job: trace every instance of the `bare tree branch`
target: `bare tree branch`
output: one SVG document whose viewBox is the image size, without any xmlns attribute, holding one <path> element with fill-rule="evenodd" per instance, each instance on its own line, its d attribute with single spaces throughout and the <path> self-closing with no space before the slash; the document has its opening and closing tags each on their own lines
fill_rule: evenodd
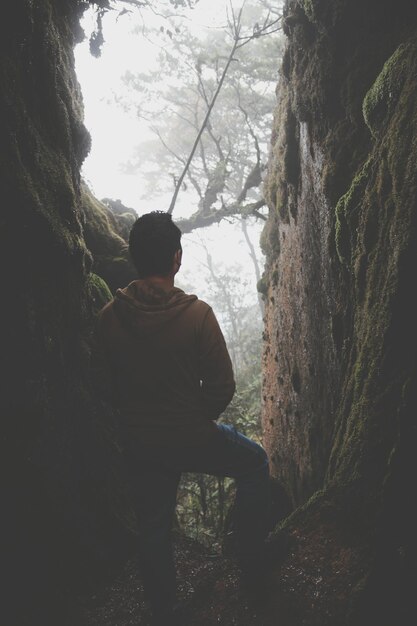
<svg viewBox="0 0 417 626">
<path fill-rule="evenodd" d="M 215 93 L 209 103 L 202 80 L 201 73 L 197 70 L 200 94 L 206 102 L 207 108 L 206 114 L 199 130 L 184 168 L 179 178 L 168 211 L 169 215 L 173 213 L 178 195 L 181 186 L 201 139 L 203 132 L 207 129 L 218 150 L 219 155 L 226 171 L 226 167 L 220 144 L 220 139 L 216 138 L 209 125 L 209 119 L 218 96 L 221 90 L 230 66 L 234 58 L 235 51 L 254 39 L 270 34 L 279 30 L 282 16 L 272 20 L 269 19 L 269 12 L 262 26 L 255 25 L 251 34 L 241 35 L 242 23 L 241 25 L 242 14 L 245 3 L 244 1 L 238 13 L 236 14 L 230 0 L 230 7 L 227 11 L 228 24 L 233 37 L 233 44 L 220 78 Z M 226 181 L 224 177 L 221 179 L 217 178 L 215 186 L 210 188 L 210 179 L 201 208 L 207 213 L 216 200 L 218 195 L 224 188 Z M 257 180 L 260 179 L 260 155 L 259 146 L 251 128 L 251 133 L 254 138 L 258 156 L 257 167 L 250 175 L 255 182 L 255 174 L 258 175 Z M 242 190 L 240 200 L 244 200 L 249 189 L 256 185 L 246 180 L 247 187 Z M 216 176 L 218 172 L 214 171 L 211 176 Z M 205 149 L 200 146 L 200 152 Z"/>
<path fill-rule="evenodd" d="M 209 179 L 210 173 L 209 168 L 207 162 L 204 145 L 201 139 L 199 143 L 200 147 L 200 155 L 203 165 L 204 172 L 206 176 L 207 179 Z"/>
<path fill-rule="evenodd" d="M 176 153 L 166 142 L 162 136 L 159 130 L 155 127 L 151 127 L 151 129 L 158 137 L 160 141 L 167 151 L 178 161 L 183 165 L 185 165 L 185 159 Z M 191 183 L 195 189 L 199 197 L 202 198 L 203 194 L 200 186 L 195 178 L 191 172 L 188 168 L 187 176 Z M 174 177 L 175 185 L 177 181 Z"/>
<path fill-rule="evenodd" d="M 249 132 L 254 142 L 257 157 L 255 166 L 253 168 L 246 178 L 246 180 L 242 190 L 238 197 L 238 202 L 241 203 L 246 199 L 247 193 L 251 188 L 258 187 L 262 183 L 261 168 L 261 153 L 258 140 L 250 122 L 248 114 L 241 104 L 240 92 L 237 86 L 235 90 L 238 97 L 238 107 L 244 116 Z"/>
<path fill-rule="evenodd" d="M 207 213 L 200 211 L 195 212 L 190 218 L 185 218 L 176 220 L 176 223 L 180 229 L 184 234 L 199 228 L 203 228 L 222 221 L 224 219 L 240 215 L 248 216 L 253 215 L 266 222 L 266 217 L 259 212 L 262 207 L 266 206 L 266 201 L 262 199 L 246 205 L 235 203 L 228 205 L 223 204 L 221 208 Z"/>
<path fill-rule="evenodd" d="M 216 138 L 214 134 L 211 126 L 208 119 L 206 127 L 208 133 L 216 147 L 220 160 L 225 160 L 223 152 L 221 146 L 221 138 Z M 208 109 L 210 105 L 207 94 L 206 95 L 204 84 L 202 80 L 201 74 L 198 74 L 199 91 L 204 100 L 206 105 Z"/>
<path fill-rule="evenodd" d="M 277 19 L 269 20 L 269 13 L 262 26 L 254 26 L 252 33 L 248 35 L 241 35 L 242 21 L 242 12 L 246 2 L 243 3 L 237 15 L 235 14 L 231 1 L 230 3 L 230 13 L 228 12 L 228 18 L 229 26 L 233 36 L 233 45 L 222 73 L 215 92 L 207 108 L 207 111 L 184 168 L 178 180 L 168 211 L 172 215 L 177 200 L 178 194 L 185 176 L 190 165 L 202 135 L 208 124 L 210 116 L 224 82 L 227 73 L 231 63 L 234 59 L 235 52 L 254 39 L 268 35 L 280 29 L 281 15 Z M 220 145 L 212 134 L 212 138 L 215 142 L 219 150 L 221 151 Z M 208 206 L 208 200 L 203 207 L 204 209 L 211 208 L 213 202 Z M 197 71 L 200 85 L 201 83 L 201 74 Z M 223 190 L 217 184 L 218 194 Z M 258 158 L 258 168 L 260 176 L 260 164 Z M 205 97 L 205 91 L 203 87 L 203 97 Z M 244 198 L 249 187 L 246 188 Z M 210 198 L 214 196 L 210 193 Z M 214 201 L 218 197 L 216 195 Z"/>
<path fill-rule="evenodd" d="M 210 212 L 219 195 L 224 191 L 228 174 L 226 161 L 222 160 L 219 160 L 214 169 L 210 174 L 204 195 L 199 204 L 200 211 L 206 214 Z"/>
<path fill-rule="evenodd" d="M 247 35 L 239 37 L 238 44 L 236 49 L 239 49 L 254 39 L 269 35 L 275 33 L 281 29 L 282 14 L 279 17 L 271 21 L 265 22 L 262 27 L 254 28 L 252 34 Z"/>
<path fill-rule="evenodd" d="M 226 76 L 228 70 L 233 58 L 237 44 L 236 40 L 231 51 L 227 62 L 215 93 L 213 97 L 199 132 L 198 133 L 189 156 L 185 167 L 179 179 L 172 199 L 168 211 L 169 215 L 173 212 L 178 194 L 183 180 L 190 165 L 198 144 L 206 126 L 213 108 Z"/>
</svg>

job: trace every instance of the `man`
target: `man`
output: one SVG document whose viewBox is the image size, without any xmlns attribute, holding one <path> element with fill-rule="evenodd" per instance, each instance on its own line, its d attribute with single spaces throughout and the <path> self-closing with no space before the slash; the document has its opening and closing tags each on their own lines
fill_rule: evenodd
<svg viewBox="0 0 417 626">
<path fill-rule="evenodd" d="M 247 575 L 260 573 L 263 543 L 268 530 L 269 512 L 269 477 L 267 457 L 262 447 L 237 432 L 233 426 L 215 423 L 233 397 L 235 385 L 231 362 L 221 330 L 210 306 L 193 295 L 188 295 L 173 285 L 182 260 L 181 233 L 167 213 L 153 212 L 142 216 L 133 225 L 129 240 L 129 250 L 138 273 L 138 279 L 116 293 L 115 299 L 103 308 L 99 317 L 99 335 L 113 369 L 117 391 L 126 458 L 131 476 L 139 527 L 139 553 L 145 591 L 152 610 L 155 624 L 166 626 L 177 624 L 175 606 L 175 572 L 171 542 L 171 531 L 175 510 L 177 486 L 182 472 L 198 472 L 235 478 L 236 484 L 236 532 L 241 568 Z"/>
</svg>

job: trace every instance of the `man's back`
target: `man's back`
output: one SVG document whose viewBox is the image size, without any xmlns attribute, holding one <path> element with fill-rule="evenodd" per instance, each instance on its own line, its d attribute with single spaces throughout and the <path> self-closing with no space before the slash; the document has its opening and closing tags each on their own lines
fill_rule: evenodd
<svg viewBox="0 0 417 626">
<path fill-rule="evenodd" d="M 137 279 L 124 290 L 118 290 L 115 299 L 101 311 L 99 323 L 99 333 L 113 367 L 118 391 L 121 416 L 125 425 L 139 429 L 142 441 L 161 445 L 194 444 L 202 443 L 215 434 L 216 430 L 213 423 L 231 400 L 235 388 L 231 363 L 220 328 L 210 307 L 193 295 L 188 295 L 175 287 L 167 291 Z"/>
</svg>

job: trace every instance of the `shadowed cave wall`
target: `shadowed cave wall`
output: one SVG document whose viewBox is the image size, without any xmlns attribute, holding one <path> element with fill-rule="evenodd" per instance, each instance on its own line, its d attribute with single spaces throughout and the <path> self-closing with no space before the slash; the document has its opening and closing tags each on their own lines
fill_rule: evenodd
<svg viewBox="0 0 417 626">
<path fill-rule="evenodd" d="M 58 592 L 73 584 L 84 585 L 100 571 L 105 572 L 124 554 L 129 543 L 132 518 L 124 496 L 122 463 L 116 443 L 114 415 L 104 401 L 98 398 L 96 380 L 92 378 L 91 341 L 95 312 L 111 296 L 105 283 L 90 270 L 98 271 L 108 256 L 119 257 L 126 270 L 122 241 L 113 228 L 101 204 L 101 212 L 88 210 L 93 200 L 80 190 L 80 167 L 90 147 L 90 138 L 84 126 L 82 100 L 74 69 L 73 47 L 81 33 L 78 20 L 81 14 L 76 1 L 18 0 L 8 3 L 0 21 L 0 115 L 1 279 L 3 298 L 1 315 L 2 427 L 2 451 L 4 487 L 2 503 L 5 545 L 1 563 L 5 566 L 2 609 L 2 623 L 17 624 L 62 623 L 63 599 Z M 130 272 L 124 271 L 122 282 Z"/>
<path fill-rule="evenodd" d="M 271 213 L 262 238 L 268 261 L 262 285 L 266 301 L 263 406 L 263 423 L 274 474 L 298 508 L 285 523 L 284 533 L 309 529 L 312 542 L 316 527 L 332 527 L 343 550 L 348 542 L 360 562 L 351 596 L 343 605 L 344 620 L 351 624 L 372 623 L 379 605 L 380 624 L 398 622 L 398 605 L 406 606 L 415 563 L 414 510 L 416 383 L 415 379 L 416 311 L 412 297 L 416 256 L 416 10 L 412 1 L 292 0 L 286 5 L 284 21 L 288 44 L 282 69 L 266 193 Z M 96 378 L 92 376 L 91 343 L 94 313 L 110 294 L 93 269 L 114 288 L 131 274 L 114 218 L 81 187 L 79 171 L 89 147 L 72 53 L 79 31 L 80 3 L 69 0 L 18 0 L 8 5 L 7 19 L 0 20 L 0 105 L 1 127 L 0 157 L 2 288 L 2 437 L 6 484 L 4 505 L 9 560 L 7 579 L 24 603 L 7 593 L 16 623 L 33 625 L 38 610 L 43 623 L 57 623 L 53 611 L 62 611 L 63 589 L 83 584 L 113 564 L 129 545 L 132 523 L 123 488 L 123 473 L 112 411 L 98 395 Z"/>
<path fill-rule="evenodd" d="M 262 239 L 268 262 L 261 286 L 266 302 L 263 366 L 263 426 L 274 477 L 284 486 L 295 507 L 302 504 L 319 489 L 313 499 L 295 513 L 287 525 L 291 530 L 329 523 L 350 540 L 367 547 L 361 554 L 363 573 L 346 605 L 357 607 L 344 618 L 349 623 L 402 623 L 410 601 L 407 577 L 415 571 L 414 506 L 416 386 L 416 306 L 414 273 L 416 268 L 417 50 L 417 8 L 411 1 L 288 0 L 285 7 L 284 25 L 287 41 L 279 86 L 266 191 L 270 214 Z M 367 601 L 376 611 L 368 616 L 365 607 Z"/>
</svg>

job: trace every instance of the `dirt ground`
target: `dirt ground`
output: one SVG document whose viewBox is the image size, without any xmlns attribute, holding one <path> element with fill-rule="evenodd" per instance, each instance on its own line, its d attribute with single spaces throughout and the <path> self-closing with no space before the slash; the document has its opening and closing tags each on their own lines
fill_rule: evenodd
<svg viewBox="0 0 417 626">
<path fill-rule="evenodd" d="M 293 530 L 284 556 L 278 557 L 260 594 L 250 599 L 242 586 L 239 569 L 232 559 L 217 555 L 194 541 L 183 537 L 175 537 L 175 553 L 178 577 L 178 597 L 183 604 L 182 617 L 184 626 L 336 626 L 346 624 L 346 613 L 355 585 L 362 575 L 363 555 L 359 549 L 343 543 L 331 527 L 321 527 L 312 534 Z M 113 581 L 92 594 L 78 598 L 73 615 L 70 619 L 70 626 L 149 626 L 149 612 L 144 599 L 143 591 L 136 561 L 131 559 Z"/>
</svg>

